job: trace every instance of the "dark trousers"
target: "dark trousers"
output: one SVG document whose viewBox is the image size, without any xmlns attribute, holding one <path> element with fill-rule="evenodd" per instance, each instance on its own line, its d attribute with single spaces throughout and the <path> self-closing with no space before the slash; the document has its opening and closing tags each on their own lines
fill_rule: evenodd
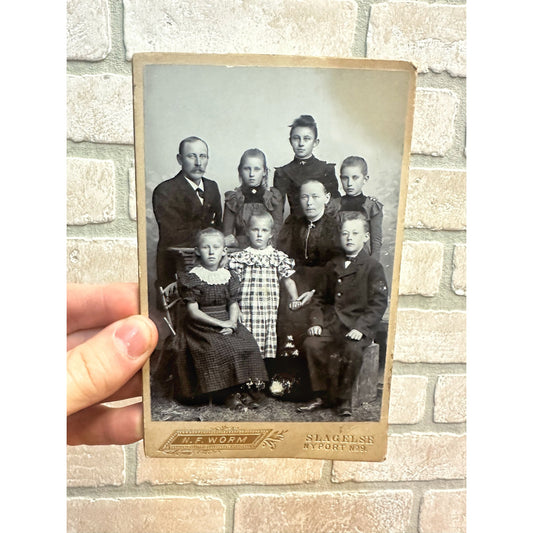
<svg viewBox="0 0 533 533">
<path fill-rule="evenodd" d="M 307 360 L 313 393 L 327 393 L 328 400 L 332 403 L 342 400 L 351 400 L 354 384 L 361 367 L 363 358 L 363 350 L 371 344 L 372 340 L 364 336 L 358 341 L 351 340 L 344 336 L 347 331 L 339 335 L 332 335 L 330 331 L 324 329 L 321 336 L 308 336 L 303 343 L 302 350 Z"/>
</svg>

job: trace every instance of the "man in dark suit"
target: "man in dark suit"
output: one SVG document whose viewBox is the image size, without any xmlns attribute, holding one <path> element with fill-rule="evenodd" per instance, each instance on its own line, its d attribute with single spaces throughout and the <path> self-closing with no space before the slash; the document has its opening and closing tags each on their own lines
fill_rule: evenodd
<svg viewBox="0 0 533 533">
<path fill-rule="evenodd" d="M 168 248 L 183 247 L 195 247 L 194 241 L 197 231 L 209 227 L 222 229 L 222 209 L 221 198 L 217 183 L 204 177 L 208 161 L 208 147 L 204 140 L 197 137 L 188 137 L 180 142 L 177 158 L 181 171 L 173 178 L 160 183 L 155 189 L 152 196 L 154 214 L 159 227 L 159 238 L 157 250 L 157 272 L 159 284 L 164 284 L 173 281 L 176 268 L 175 260 Z"/>
</svg>

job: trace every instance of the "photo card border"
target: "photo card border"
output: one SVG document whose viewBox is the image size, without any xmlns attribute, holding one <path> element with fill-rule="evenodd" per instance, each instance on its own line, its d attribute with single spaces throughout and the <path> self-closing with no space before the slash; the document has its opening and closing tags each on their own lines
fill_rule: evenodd
<svg viewBox="0 0 533 533">
<path fill-rule="evenodd" d="M 144 68 L 150 65 L 202 65 L 211 66 L 345 69 L 403 71 L 409 75 L 406 109 L 395 243 L 395 251 L 389 309 L 389 319 L 380 422 L 224 422 L 152 421 L 149 362 L 143 368 L 144 450 L 148 457 L 206 457 L 227 458 L 252 457 L 304 458 L 367 461 L 383 461 L 386 456 L 392 365 L 397 318 L 400 267 L 402 254 L 403 228 L 407 193 L 409 162 L 416 88 L 416 66 L 406 61 L 263 55 L 217 54 L 139 53 L 132 56 L 135 136 L 134 137 L 138 233 L 139 291 L 141 314 L 149 315 L 148 275 L 147 270 L 145 169 L 144 150 L 146 133 L 144 126 Z"/>
</svg>

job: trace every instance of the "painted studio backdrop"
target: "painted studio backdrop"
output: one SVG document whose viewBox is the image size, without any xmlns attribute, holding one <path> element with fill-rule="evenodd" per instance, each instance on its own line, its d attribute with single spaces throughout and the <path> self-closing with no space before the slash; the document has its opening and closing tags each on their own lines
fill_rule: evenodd
<svg viewBox="0 0 533 533">
<path fill-rule="evenodd" d="M 205 176 L 217 182 L 222 196 L 239 185 L 237 167 L 242 153 L 248 148 L 259 148 L 266 154 L 269 171 L 269 186 L 273 185 L 274 169 L 292 160 L 294 155 L 289 142 L 289 125 L 301 114 L 312 114 L 318 125 L 319 146 L 314 150 L 315 157 L 336 164 L 336 173 L 342 193 L 339 175 L 341 161 L 349 155 L 359 155 L 367 160 L 370 178 L 364 189 L 365 195 L 374 196 L 384 204 L 382 262 L 390 285 L 391 281 L 407 101 L 405 97 L 409 80 L 408 72 L 320 68 L 240 67 L 156 64 L 146 66 L 144 72 L 144 152 L 145 166 L 148 278 L 151 288 L 156 279 L 155 256 L 158 238 L 158 228 L 152 212 L 151 200 L 153 189 L 160 183 L 176 175 L 180 168 L 176 160 L 180 140 L 194 135 L 205 140 L 209 148 L 209 162 Z M 166 335 L 165 325 L 155 319 Z"/>
</svg>

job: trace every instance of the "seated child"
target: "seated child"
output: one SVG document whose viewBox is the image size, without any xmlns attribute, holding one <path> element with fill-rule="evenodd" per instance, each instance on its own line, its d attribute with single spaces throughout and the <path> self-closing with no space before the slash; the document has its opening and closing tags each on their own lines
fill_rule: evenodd
<svg viewBox="0 0 533 533">
<path fill-rule="evenodd" d="M 271 359 L 276 357 L 277 347 L 277 321 L 280 296 L 280 282 L 285 288 L 289 296 L 291 310 L 301 307 L 295 282 L 290 278 L 294 273 L 294 260 L 283 252 L 272 247 L 271 242 L 274 225 L 274 221 L 270 213 L 265 211 L 252 215 L 248 222 L 247 233 L 251 245 L 243 250 L 230 254 L 229 258 L 228 267 L 237 273 L 242 284 L 241 313 L 241 320 L 244 326 L 252 332 L 264 359 Z"/>
<path fill-rule="evenodd" d="M 313 117 L 309 115 L 302 115 L 291 123 L 289 140 L 295 156 L 293 160 L 285 165 L 276 169 L 274 176 L 274 187 L 281 192 L 283 207 L 287 196 L 291 215 L 303 215 L 299 198 L 300 187 L 305 181 L 312 179 L 321 182 L 332 198 L 340 197 L 337 179 L 335 173 L 335 165 L 318 159 L 313 155 L 313 151 L 319 144 L 317 125 Z"/>
<path fill-rule="evenodd" d="M 179 290 L 187 309 L 184 327 L 185 344 L 192 361 L 197 380 L 197 394 L 209 394 L 216 400 L 221 399 L 230 408 L 240 410 L 252 402 L 246 384 L 253 384 L 260 389 L 268 377 L 261 354 L 252 334 L 238 321 L 239 315 L 240 283 L 236 274 L 219 266 L 226 253 L 223 233 L 211 227 L 199 232 L 195 252 L 201 262 L 187 273 L 180 273 L 178 278 Z"/>
<path fill-rule="evenodd" d="M 261 150 L 254 148 L 245 151 L 241 157 L 238 168 L 238 172 L 241 185 L 232 191 L 225 192 L 225 204 L 223 220 L 223 228 L 226 245 L 244 248 L 250 244 L 246 229 L 248 220 L 254 213 L 267 211 L 272 215 L 273 221 L 272 237 L 274 240 L 283 222 L 283 200 L 279 191 L 274 188 L 268 188 L 268 169 L 265 155 Z"/>
<path fill-rule="evenodd" d="M 314 397 L 311 401 L 297 409 L 300 412 L 309 412 L 323 407 L 336 406 L 338 416 L 351 416 L 353 386 L 361 366 L 363 349 L 372 343 L 381 319 L 386 309 L 388 293 L 385 275 L 382 265 L 375 259 L 370 257 L 363 249 L 369 238 L 368 222 L 362 214 L 347 214 L 342 224 L 340 238 L 344 254 L 329 261 L 325 268 L 324 284 L 318 289 L 315 297 L 310 306 L 308 337 L 304 342 L 302 350 L 307 360 Z M 340 366 L 332 391 L 327 369 L 332 366 L 332 357 L 338 357 Z M 328 403 L 327 398 L 333 399 L 334 405 Z"/>
<path fill-rule="evenodd" d="M 367 163 L 363 158 L 356 156 L 349 156 L 342 163 L 340 173 L 341 183 L 346 194 L 333 202 L 333 208 L 338 214 L 339 220 L 341 223 L 346 213 L 360 212 L 364 214 L 369 224 L 369 231 L 370 237 L 364 248 L 372 258 L 373 257 L 379 261 L 382 241 L 383 204 L 373 197 L 364 195 L 362 191 L 364 185 L 369 179 Z"/>
</svg>

